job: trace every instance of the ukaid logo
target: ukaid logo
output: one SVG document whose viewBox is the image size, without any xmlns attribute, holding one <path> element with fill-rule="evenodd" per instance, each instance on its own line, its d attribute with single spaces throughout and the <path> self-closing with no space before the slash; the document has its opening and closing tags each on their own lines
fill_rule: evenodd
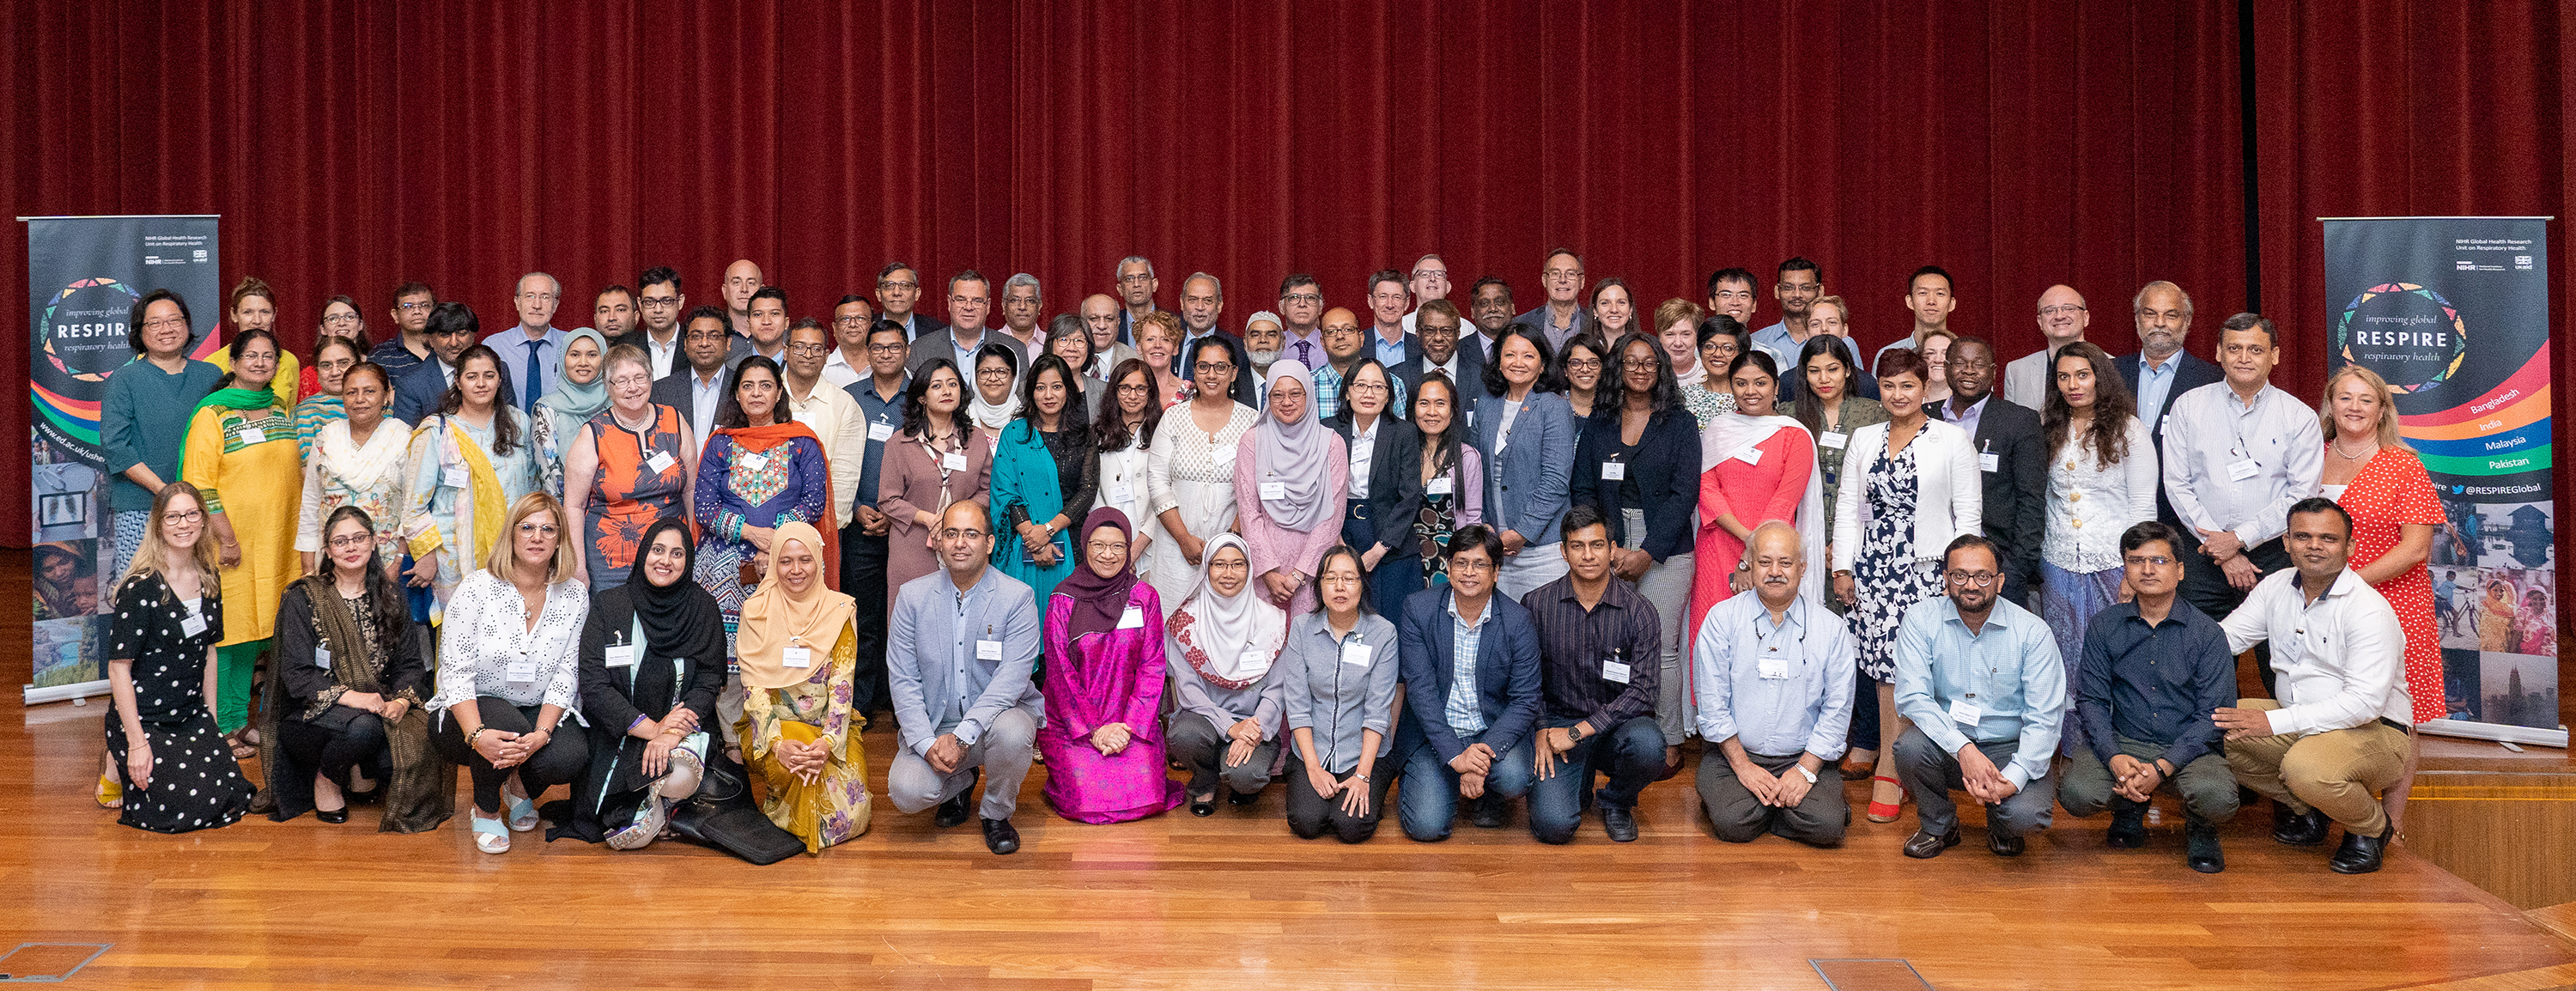
<svg viewBox="0 0 2576 991">
<path fill-rule="evenodd" d="M 2358 294 L 2346 307 L 2336 325 L 2336 347 L 2346 363 L 2363 365 L 2380 374 L 2398 394 L 2421 392 L 2439 385 L 2457 371 L 2466 353 L 2467 331 L 2457 308 L 2433 290 L 2412 282 L 2379 283 Z"/>
</svg>

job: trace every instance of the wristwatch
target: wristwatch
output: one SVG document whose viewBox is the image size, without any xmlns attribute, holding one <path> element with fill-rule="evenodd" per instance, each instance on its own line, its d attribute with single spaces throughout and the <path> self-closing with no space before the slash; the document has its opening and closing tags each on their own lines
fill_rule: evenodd
<svg viewBox="0 0 2576 991">
<path fill-rule="evenodd" d="M 1810 785 L 1818 783 L 1818 775 L 1801 764 L 1793 766 L 1798 772 Z"/>
</svg>

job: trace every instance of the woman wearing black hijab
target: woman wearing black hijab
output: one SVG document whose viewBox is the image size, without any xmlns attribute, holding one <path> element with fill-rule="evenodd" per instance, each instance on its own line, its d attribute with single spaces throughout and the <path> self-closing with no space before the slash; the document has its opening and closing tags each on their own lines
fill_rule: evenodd
<svg viewBox="0 0 2576 991">
<path fill-rule="evenodd" d="M 563 834 L 625 850 L 644 847 L 663 831 L 670 805 L 695 793 L 707 760 L 710 736 L 701 723 L 712 716 L 727 674 L 724 622 L 716 599 L 692 580 L 695 552 L 685 520 L 665 517 L 645 530 L 628 583 L 595 592 L 580 645 L 580 690 L 584 715 L 596 730 L 619 732 L 620 746 L 594 748 L 588 772 L 574 787 L 574 816 Z"/>
</svg>

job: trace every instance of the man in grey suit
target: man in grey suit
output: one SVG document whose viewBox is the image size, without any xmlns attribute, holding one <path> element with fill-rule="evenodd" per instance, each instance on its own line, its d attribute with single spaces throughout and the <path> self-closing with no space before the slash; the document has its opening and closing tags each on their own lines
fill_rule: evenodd
<svg viewBox="0 0 2576 991">
<path fill-rule="evenodd" d="M 1042 698 L 1031 677 L 1040 646 L 1041 619 L 1030 586 L 987 566 L 994 536 L 982 505 L 960 500 L 943 513 L 935 539 L 943 570 L 906 583 L 899 591 L 891 614 L 887 656 L 900 747 L 888 774 L 889 799 L 905 815 L 938 805 L 934 824 L 942 829 L 964 823 L 978 777 L 987 772 L 978 809 L 989 850 L 1006 855 L 1019 849 L 1019 836 L 1009 820 L 1032 761 L 1034 734 L 1043 721 Z"/>
<path fill-rule="evenodd" d="M 917 376 L 935 358 L 948 357 L 971 382 L 975 364 L 974 355 L 986 344 L 1006 341 L 1006 335 L 987 333 L 984 324 L 990 312 L 991 288 L 987 279 L 974 269 L 966 269 L 947 282 L 947 298 L 952 323 L 943 334 L 913 340 L 908 372 Z M 1008 341 L 1017 350 L 1018 341 Z"/>
<path fill-rule="evenodd" d="M 2163 446 L 2165 417 L 2179 397 L 2202 386 L 2224 380 L 2223 370 L 2213 363 L 2190 354 L 2185 348 L 2193 311 L 2191 299 L 2176 283 L 2159 280 L 2145 285 L 2133 300 L 2133 316 L 2142 351 L 2113 359 L 2116 367 L 2137 402 L 2137 416 L 2147 425 L 2160 456 Z M 2158 519 L 2172 527 L 2181 525 L 2160 484 L 2157 496 Z"/>
</svg>

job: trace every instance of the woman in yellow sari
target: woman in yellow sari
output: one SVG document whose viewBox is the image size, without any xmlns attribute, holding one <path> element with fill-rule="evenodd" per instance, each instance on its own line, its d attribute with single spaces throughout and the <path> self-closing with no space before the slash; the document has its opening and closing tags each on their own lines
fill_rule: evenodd
<svg viewBox="0 0 2576 991">
<path fill-rule="evenodd" d="M 810 854 L 863 833 L 869 828 L 871 807 L 864 753 L 858 737 L 866 719 L 852 710 L 856 658 L 855 601 L 824 586 L 822 535 L 807 523 L 782 522 L 774 533 L 769 573 L 742 605 L 736 643 L 741 678 L 746 692 L 743 721 L 736 726 L 747 763 L 766 783 L 763 810 L 773 823 L 803 839 Z"/>
<path fill-rule="evenodd" d="M 503 519 L 519 498 L 537 489 L 539 482 L 527 415 L 498 401 L 503 365 L 489 345 L 476 344 L 458 355 L 454 384 L 429 414 L 413 427 L 407 461 L 410 475 L 403 529 L 414 562 L 408 574 L 415 621 L 443 624 L 445 605 L 460 581 L 477 567 L 482 552 L 500 542 Z M 439 304 L 428 323 L 433 336 L 459 325 L 470 332 L 479 326 L 471 311 L 453 302 Z"/>
<path fill-rule="evenodd" d="M 211 533 L 216 538 L 230 618 L 217 649 L 216 721 L 240 758 L 256 752 L 257 739 L 245 735 L 256 658 L 267 648 L 282 592 L 303 573 L 294 545 L 296 515 L 301 503 L 301 464 L 290 408 L 270 387 L 279 370 L 280 348 L 269 331 L 253 329 L 238 334 L 228 348 L 232 370 L 194 410 L 182 445 L 179 477 L 201 490 Z"/>
<path fill-rule="evenodd" d="M 2490 580 L 2487 586 L 2487 595 L 2482 605 L 2478 628 L 2481 650 L 2491 652 L 2512 651 L 2517 614 L 2512 588 L 2509 583 L 2501 580 Z"/>
</svg>

